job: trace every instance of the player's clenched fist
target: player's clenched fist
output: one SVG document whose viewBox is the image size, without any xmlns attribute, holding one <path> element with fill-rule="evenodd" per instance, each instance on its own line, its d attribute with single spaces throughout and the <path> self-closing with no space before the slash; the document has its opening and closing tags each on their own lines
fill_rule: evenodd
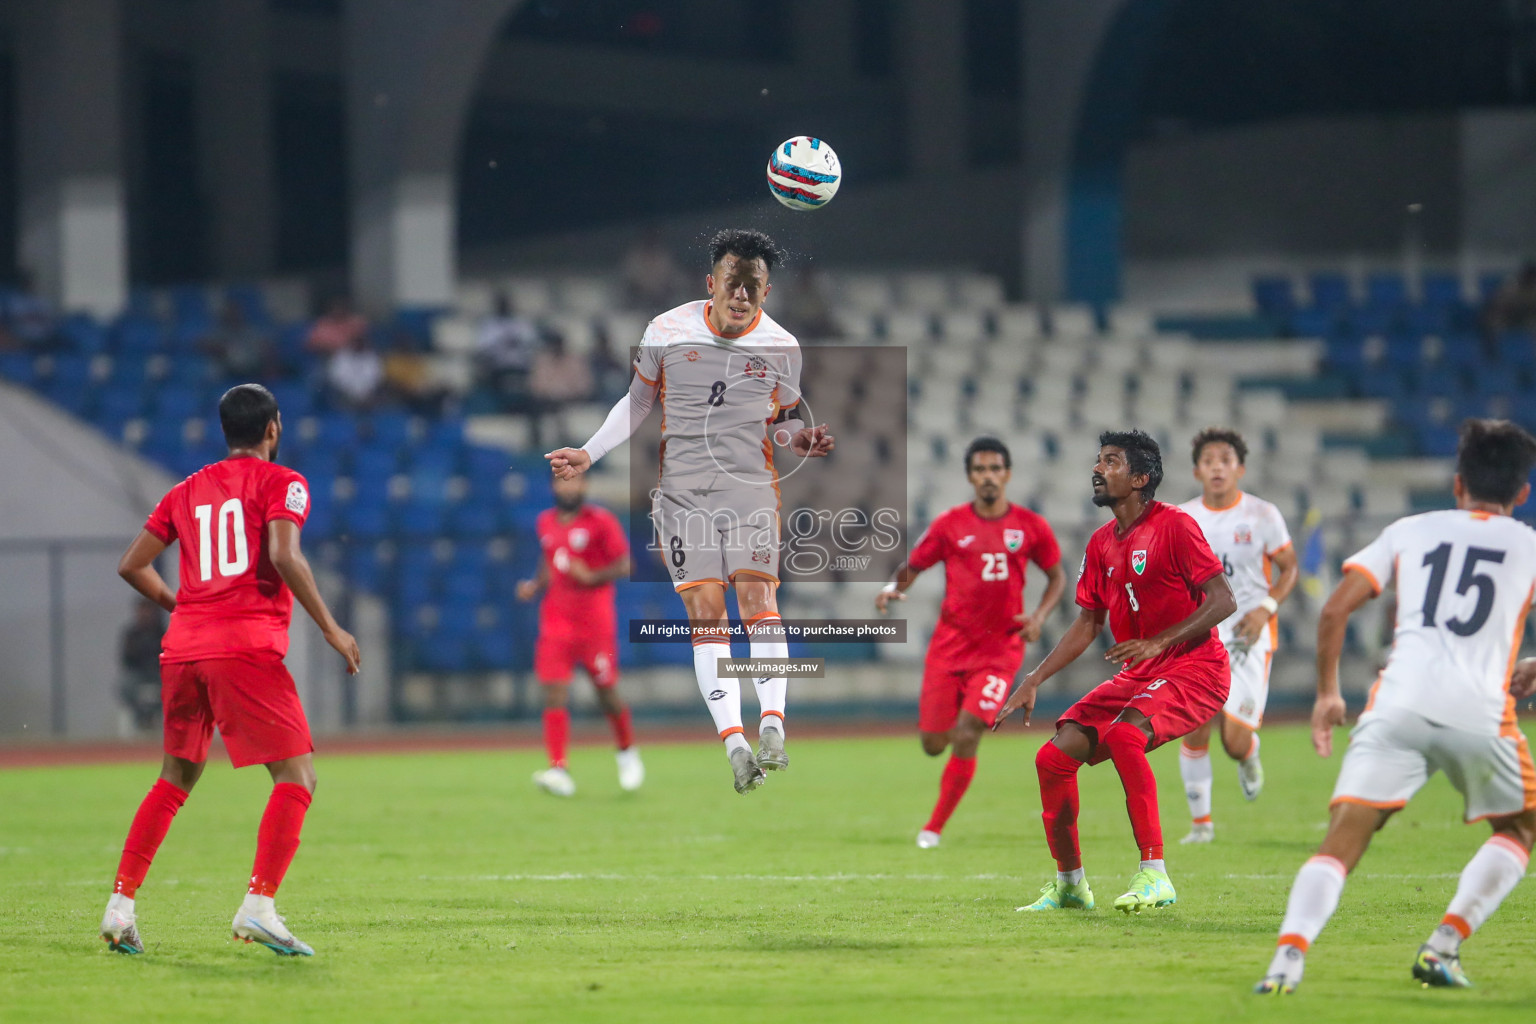
<svg viewBox="0 0 1536 1024">
<path fill-rule="evenodd" d="M 335 650 L 345 658 L 349 675 L 355 675 L 360 671 L 361 659 L 360 650 L 355 637 L 346 630 L 337 627 L 323 634 L 327 643 Z"/>
<path fill-rule="evenodd" d="M 564 480 L 573 479 L 591 466 L 592 462 L 591 455 L 582 448 L 561 448 L 544 455 L 550 463 L 552 473 L 557 477 Z"/>
<path fill-rule="evenodd" d="M 892 586 L 883 589 L 876 594 L 875 603 L 878 614 L 887 615 L 889 602 L 893 600 L 902 601 L 906 600 L 906 593 Z"/>
<path fill-rule="evenodd" d="M 1517 662 L 1512 673 L 1508 692 L 1516 701 L 1525 699 L 1536 693 L 1536 658 L 1526 658 Z"/>
</svg>

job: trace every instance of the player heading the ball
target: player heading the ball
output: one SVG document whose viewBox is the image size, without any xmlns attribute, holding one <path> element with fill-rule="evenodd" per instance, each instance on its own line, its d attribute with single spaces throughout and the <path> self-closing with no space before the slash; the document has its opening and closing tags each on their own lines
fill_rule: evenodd
<svg viewBox="0 0 1536 1024">
<path fill-rule="evenodd" d="M 1021 665 L 1026 643 L 1039 639 L 1043 623 L 1058 603 L 1066 584 L 1056 537 L 1045 519 L 1029 509 L 1009 503 L 1004 492 L 1012 471 L 1009 449 L 996 437 L 978 437 L 965 449 L 964 464 L 976 497 L 937 515 L 888 585 L 875 596 L 876 609 L 884 615 L 891 600 L 904 600 L 906 591 L 923 571 L 941 562 L 945 568 L 945 592 L 939 620 L 926 652 L 918 723 L 923 752 L 936 757 L 948 748 L 952 754 L 942 773 L 938 802 L 916 841 L 921 849 L 938 847 L 943 829 L 974 777 L 981 734 L 991 725 Z M 1023 595 L 1027 565 L 1032 561 L 1047 574 L 1047 588 L 1033 613 L 1025 615 Z"/>
<path fill-rule="evenodd" d="M 313 949 L 292 934 L 274 908 L 274 897 L 295 854 L 315 786 L 311 736 L 293 679 L 284 665 L 293 600 L 297 598 L 354 675 L 362 662 L 356 641 L 331 615 L 300 547 L 300 533 L 311 506 L 306 479 L 275 461 L 283 432 L 280 412 L 273 394 L 258 384 L 231 387 L 219 401 L 219 415 L 229 455 L 184 479 L 163 497 L 121 559 L 118 573 L 141 594 L 172 613 L 160 656 L 164 713 L 164 755 L 160 775 L 132 820 L 100 935 L 115 952 L 140 953 L 145 949 L 136 925 L 135 898 L 161 842 L 204 769 L 214 728 L 218 728 L 234 767 L 264 764 L 274 784 L 260 824 L 249 888 L 232 924 L 234 937 L 264 945 L 281 955 L 313 955 Z M 173 595 L 153 563 L 172 542 L 180 542 L 179 589 Z"/>
<path fill-rule="evenodd" d="M 1177 507 L 1153 500 L 1164 473 L 1157 441 L 1139 430 L 1103 432 L 1092 478 L 1094 505 L 1111 509 L 1115 517 L 1090 535 L 1075 594 L 1081 612 L 1051 653 L 1020 683 L 998 716 L 997 726 L 1015 710 L 1023 709 L 1027 726 L 1039 686 L 1082 654 L 1101 633 L 1107 616 L 1115 641 L 1104 657 L 1122 667 L 1114 677 L 1096 687 L 1058 718 L 1055 736 L 1040 748 L 1036 760 L 1047 841 L 1058 866 L 1057 876 L 1027 910 L 1094 909 L 1094 899 L 1083 870 L 1077 828 L 1079 801 L 1077 774 L 1082 765 L 1112 760 L 1123 785 L 1140 861 L 1127 891 L 1115 900 L 1115 908 L 1127 913 L 1173 904 L 1177 897 L 1165 868 L 1155 780 L 1146 752 L 1209 721 L 1221 708 L 1230 690 L 1228 660 L 1214 628 L 1237 608 L 1222 567 L 1193 519 Z"/>
<path fill-rule="evenodd" d="M 1348 743 L 1331 802 L 1329 828 L 1317 854 L 1303 865 L 1293 883 L 1272 962 L 1254 991 L 1264 994 L 1292 993 L 1302 978 L 1305 956 L 1336 909 L 1348 874 L 1357 865 L 1375 834 L 1439 770 L 1464 798 L 1464 821 L 1489 821 L 1493 834 L 1465 866 L 1449 907 L 1412 962 L 1411 974 L 1427 986 L 1469 987 L 1459 959 L 1460 944 L 1484 923 L 1525 875 L 1536 834 L 1536 766 L 1516 718 L 1516 702 L 1536 693 L 1536 658 L 1515 662 L 1536 584 L 1536 532 L 1511 517 L 1514 508 L 1529 499 L 1536 439 L 1512 422 L 1469 419 L 1462 427 L 1453 485 L 1456 508 L 1401 518 L 1344 563 L 1343 577 L 1324 607 L 1318 624 L 1317 695 L 1312 717 L 1312 739 L 1319 756 L 1331 755 L 1333 727 L 1343 724 L 1346 708 L 1339 688 L 1339 663 L 1349 616 L 1396 580 L 1396 619 L 1391 652 Z"/>
<path fill-rule="evenodd" d="M 754 678 L 761 711 L 756 755 L 746 740 L 741 718 L 739 680 L 718 674 L 718 661 L 731 657 L 725 590 L 734 586 L 739 614 L 749 633 L 752 659 L 788 657 L 788 645 L 776 598 L 781 541 L 778 479 L 770 430 L 803 407 L 800 391 L 801 353 L 796 339 L 764 312 L 771 272 L 783 255 L 774 241 L 760 231 L 733 229 L 718 232 L 709 244 L 708 298 L 690 302 L 654 317 L 642 338 L 629 390 L 586 445 L 546 453 L 555 477 L 573 478 L 634 433 L 656 403 L 662 405 L 661 476 L 651 514 L 668 572 L 690 618 L 696 681 L 727 752 L 737 793 L 747 793 L 763 783 L 765 770 L 787 769 L 784 721 L 787 681 L 783 676 Z M 835 442 L 824 425 L 803 426 L 788 437 L 788 448 L 800 458 L 825 457 Z"/>
</svg>

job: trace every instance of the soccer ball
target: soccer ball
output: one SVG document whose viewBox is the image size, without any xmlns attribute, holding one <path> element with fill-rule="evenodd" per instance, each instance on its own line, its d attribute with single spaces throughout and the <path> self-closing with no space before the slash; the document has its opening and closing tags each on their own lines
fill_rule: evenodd
<svg viewBox="0 0 1536 1024">
<path fill-rule="evenodd" d="M 828 203 L 837 192 L 841 177 L 841 165 L 834 151 L 824 140 L 798 135 L 786 141 L 772 151 L 767 168 L 767 176 L 770 192 L 783 205 L 794 210 L 815 210 Z"/>
</svg>

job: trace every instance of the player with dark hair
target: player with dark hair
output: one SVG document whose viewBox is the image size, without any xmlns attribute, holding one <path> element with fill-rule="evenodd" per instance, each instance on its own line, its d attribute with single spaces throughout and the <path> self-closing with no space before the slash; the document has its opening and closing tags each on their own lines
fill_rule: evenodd
<svg viewBox="0 0 1536 1024">
<path fill-rule="evenodd" d="M 569 738 L 569 683 L 576 664 L 582 664 L 596 689 L 599 703 L 615 733 L 620 788 L 633 792 L 644 782 L 644 767 L 634 743 L 630 711 L 617 694 L 618 656 L 614 581 L 631 573 L 631 558 L 622 525 L 612 512 L 586 502 L 586 477 L 554 480 L 555 507 L 541 512 L 535 526 L 542 554 L 535 578 L 518 582 L 518 600 L 529 601 L 544 591 L 533 668 L 544 695 L 543 734 L 550 766 L 534 775 L 535 784 L 555 796 L 574 796 L 576 786 L 567 769 L 566 750 Z"/>
<path fill-rule="evenodd" d="M 763 783 L 765 770 L 787 769 L 784 717 L 788 678 L 781 675 L 754 678 L 761 712 L 756 756 L 744 735 L 738 678 L 719 676 L 719 661 L 731 657 L 725 591 L 733 586 L 754 659 L 788 657 L 787 639 L 777 604 L 780 552 L 780 504 L 773 443 L 785 445 L 799 458 L 827 456 L 835 444 L 825 425 L 773 429 L 801 405 L 800 380 L 802 358 L 797 340 L 763 311 L 771 271 L 783 257 L 773 239 L 759 231 L 732 229 L 719 232 L 709 243 L 708 299 L 690 302 L 653 318 L 641 341 L 630 388 L 586 445 L 546 453 L 556 477 L 572 479 L 632 435 L 656 403 L 662 406 L 661 477 L 651 512 L 669 573 L 687 610 L 692 634 L 695 677 L 727 752 L 737 793 L 747 793 Z"/>
<path fill-rule="evenodd" d="M 1184 735 L 1216 714 L 1228 697 L 1229 662 L 1213 628 L 1237 608 L 1226 575 L 1193 519 L 1176 507 L 1153 500 L 1163 475 L 1158 443 L 1140 430 L 1104 432 L 1093 474 L 1093 503 L 1111 509 L 1115 518 L 1095 531 L 1087 544 L 1076 591 L 1079 615 L 1046 659 L 1023 679 L 1000 711 L 994 729 L 1020 707 L 1027 725 L 1041 684 L 1080 656 L 1102 631 L 1107 615 L 1115 641 L 1104 657 L 1122 669 L 1077 702 L 1057 720 L 1055 736 L 1040 748 L 1036 758 L 1046 836 L 1059 871 L 1028 910 L 1093 909 L 1094 899 L 1083 870 L 1077 832 L 1078 798 L 1077 774 L 1082 765 L 1112 760 L 1123 787 L 1141 863 L 1127 890 L 1113 906 L 1127 913 L 1173 904 L 1177 897 L 1165 868 L 1155 777 L 1146 756 L 1149 750 Z"/>
<path fill-rule="evenodd" d="M 1198 433 L 1191 444 L 1195 479 L 1201 483 L 1203 494 L 1179 506 L 1196 520 L 1223 567 L 1238 603 L 1238 611 L 1218 625 L 1218 636 L 1228 651 L 1232 674 L 1229 697 L 1218 718 L 1221 743 L 1228 756 L 1238 763 L 1239 786 L 1247 800 L 1256 800 L 1264 784 L 1258 732 L 1266 706 L 1271 662 L 1277 645 L 1277 608 L 1290 594 L 1298 578 L 1298 559 L 1283 517 L 1276 506 L 1241 489 L 1248 449 L 1245 439 L 1235 430 L 1211 427 Z M 1213 774 L 1209 749 L 1213 722 L 1207 722 L 1186 736 L 1180 746 L 1180 769 L 1193 824 L 1182 843 L 1202 843 L 1214 840 L 1212 809 Z"/>
<path fill-rule="evenodd" d="M 1329 828 L 1316 854 L 1301 867 L 1291 889 L 1274 956 L 1255 992 L 1280 995 L 1294 991 L 1302 978 L 1305 955 L 1337 907 L 1347 875 L 1360 861 L 1375 834 L 1439 770 L 1463 797 L 1465 822 L 1489 821 L 1493 834 L 1466 865 L 1445 915 L 1413 959 L 1411 974 L 1427 986 L 1469 987 L 1459 960 L 1460 944 L 1485 922 L 1525 875 L 1536 834 L 1536 766 L 1516 717 L 1516 702 L 1536 693 L 1536 658 L 1516 661 L 1536 583 L 1536 533 L 1511 515 L 1530 495 L 1529 477 L 1536 464 L 1536 438 L 1508 421 L 1470 420 L 1463 424 L 1453 485 L 1457 508 L 1401 518 L 1344 563 L 1343 577 L 1323 609 L 1318 625 L 1317 696 L 1312 716 L 1312 740 L 1319 756 L 1331 755 L 1333 728 L 1344 723 L 1346 705 L 1340 693 L 1338 671 L 1348 618 L 1395 579 L 1397 598 L 1392 650 L 1349 740 L 1331 802 Z"/>
<path fill-rule="evenodd" d="M 273 898 L 294 856 L 315 785 L 311 737 L 293 679 L 283 664 L 295 596 L 354 675 L 361 661 L 356 640 L 331 616 L 300 547 L 300 531 L 311 507 L 308 486 L 302 475 L 275 462 L 282 434 L 281 414 L 272 393 L 258 384 L 230 388 L 218 405 L 229 456 L 192 474 L 165 494 L 121 559 L 118 573 L 138 592 L 172 613 L 161 656 L 165 751 L 160 776 L 133 818 L 101 928 L 102 937 L 115 952 L 142 953 L 144 946 L 136 927 L 135 896 L 169 827 L 205 768 L 212 731 L 217 726 L 234 766 L 265 765 L 274 783 L 260 826 L 248 892 L 233 920 L 234 937 L 259 943 L 282 955 L 313 955 L 311 947 L 294 937 L 276 912 Z M 179 590 L 173 594 L 153 565 L 158 555 L 180 541 Z"/>
<path fill-rule="evenodd" d="M 875 596 L 876 609 L 884 616 L 891 600 L 901 600 L 920 573 L 942 561 L 945 567 L 945 595 L 938 622 L 926 653 L 918 725 L 924 753 L 936 757 L 947 748 L 952 752 L 942 774 L 939 798 L 926 825 L 916 836 L 919 848 L 938 847 L 943 829 L 973 779 L 981 735 L 992 722 L 1023 660 L 1025 643 L 1038 640 L 1045 621 L 1059 601 L 1066 584 L 1056 537 L 1045 519 L 1029 509 L 1008 502 L 1004 491 L 1012 472 L 1008 448 L 995 437 L 978 437 L 965 449 L 965 469 L 976 495 L 972 501 L 952 508 L 936 517 L 887 585 Z M 1023 594 L 1027 564 L 1032 561 L 1047 574 L 1047 587 L 1034 612 L 1025 615 Z"/>
</svg>

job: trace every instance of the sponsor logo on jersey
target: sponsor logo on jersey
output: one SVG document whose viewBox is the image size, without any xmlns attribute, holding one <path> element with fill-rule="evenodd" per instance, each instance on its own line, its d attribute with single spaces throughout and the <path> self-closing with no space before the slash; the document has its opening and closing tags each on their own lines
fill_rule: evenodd
<svg viewBox="0 0 1536 1024">
<path fill-rule="evenodd" d="M 1014 529 L 1004 529 L 1004 536 L 1005 547 L 1011 552 L 1015 552 L 1019 550 L 1022 545 L 1024 538 L 1024 534 L 1022 530 Z"/>
<path fill-rule="evenodd" d="M 1133 570 L 1138 576 L 1144 573 L 1147 563 L 1147 549 L 1140 549 L 1132 551 L 1131 562 L 1131 566 Z"/>
<path fill-rule="evenodd" d="M 759 378 L 765 378 L 768 370 L 768 364 L 765 358 L 760 355 L 753 355 L 748 358 L 744 372 L 744 376 L 751 376 Z"/>
<path fill-rule="evenodd" d="M 716 689 L 709 694 L 707 699 L 711 701 L 716 701 L 722 699 L 727 696 L 727 692 L 722 689 Z"/>
<path fill-rule="evenodd" d="M 968 547 L 974 540 L 974 535 L 967 535 L 957 541 L 957 545 L 962 548 Z"/>
<path fill-rule="evenodd" d="M 685 358 L 690 362 L 698 361 L 699 353 L 695 350 L 691 350 L 686 353 Z"/>
<path fill-rule="evenodd" d="M 687 574 L 686 569 L 679 567 L 681 568 L 676 569 L 674 575 L 676 580 L 681 581 L 685 579 Z"/>
<path fill-rule="evenodd" d="M 303 483 L 296 480 L 291 482 L 287 490 L 285 505 L 286 509 L 297 514 L 303 514 L 307 508 L 308 500 L 307 491 Z"/>
<path fill-rule="evenodd" d="M 1244 523 L 1237 526 L 1234 531 L 1234 543 L 1241 544 L 1251 544 L 1253 541 L 1253 534 L 1251 524 Z"/>
<path fill-rule="evenodd" d="M 766 565 L 771 563 L 771 553 L 767 547 L 759 547 L 752 552 L 751 560 L 756 563 L 760 563 Z"/>
<path fill-rule="evenodd" d="M 589 540 L 589 533 L 587 529 L 583 528 L 575 528 L 570 531 L 568 539 L 571 549 L 578 552 L 583 551 Z"/>
</svg>

